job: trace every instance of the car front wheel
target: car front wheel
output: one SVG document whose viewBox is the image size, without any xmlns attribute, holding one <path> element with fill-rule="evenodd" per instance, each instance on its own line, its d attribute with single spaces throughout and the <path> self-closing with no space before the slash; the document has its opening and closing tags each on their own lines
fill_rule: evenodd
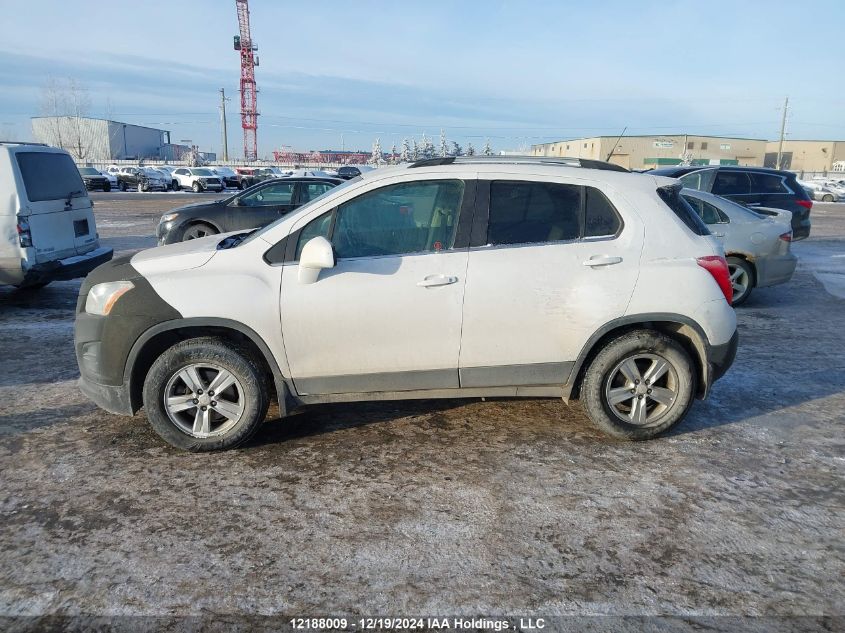
<svg viewBox="0 0 845 633">
<path fill-rule="evenodd" d="M 676 340 L 653 330 L 636 330 L 611 339 L 591 361 L 584 376 L 581 392 L 583 404 L 591 421 L 601 430 L 612 437 L 629 440 L 646 440 L 661 434 L 677 424 L 684 418 L 692 403 L 696 381 L 696 369 L 688 353 Z"/>
<path fill-rule="evenodd" d="M 192 189 L 194 193 L 198 193 L 202 191 L 202 187 L 199 182 L 195 181 L 192 186 Z"/>
<path fill-rule="evenodd" d="M 219 232 L 212 226 L 201 222 L 199 223 L 193 224 L 187 227 L 183 233 L 182 237 L 182 241 L 185 241 L 202 238 L 207 236 L 216 234 Z"/>
<path fill-rule="evenodd" d="M 175 193 L 176 192 L 180 191 L 181 187 L 178 182 L 177 180 L 173 180 L 171 184 L 172 185 L 172 189 Z"/>
<path fill-rule="evenodd" d="M 109 192 L 111 189 L 111 184 L 107 182 L 103 185 L 103 191 L 105 192 Z"/>
<path fill-rule="evenodd" d="M 822 197 L 822 201 L 827 202 L 833 202 L 834 200 L 833 196 L 828 194 L 827 194 Z"/>
<path fill-rule="evenodd" d="M 253 435 L 264 420 L 269 406 L 268 383 L 260 365 L 244 350 L 228 341 L 214 337 L 202 337 L 181 342 L 168 349 L 153 363 L 144 382 L 143 399 L 147 416 L 155 431 L 168 443 L 178 448 L 196 452 L 222 450 L 235 447 L 248 440 Z"/>
</svg>

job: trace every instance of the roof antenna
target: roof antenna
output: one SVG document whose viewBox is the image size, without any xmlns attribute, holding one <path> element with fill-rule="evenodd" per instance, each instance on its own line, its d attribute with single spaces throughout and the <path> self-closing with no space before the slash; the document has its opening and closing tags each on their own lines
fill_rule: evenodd
<svg viewBox="0 0 845 633">
<path fill-rule="evenodd" d="M 617 139 L 613 147 L 608 154 L 606 160 L 604 161 L 609 162 L 616 148 L 627 130 L 627 126 L 624 126 L 623 130 Z"/>
</svg>

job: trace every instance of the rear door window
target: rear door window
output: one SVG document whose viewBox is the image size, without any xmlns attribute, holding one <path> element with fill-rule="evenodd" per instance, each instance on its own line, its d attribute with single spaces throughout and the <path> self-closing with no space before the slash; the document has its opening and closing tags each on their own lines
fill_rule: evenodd
<svg viewBox="0 0 845 633">
<path fill-rule="evenodd" d="M 490 188 L 490 200 L 487 243 L 493 245 L 539 243 L 579 239 L 580 235 L 579 220 L 581 208 L 581 186 L 552 183 L 516 181 L 492 181 Z"/>
<path fill-rule="evenodd" d="M 719 195 L 743 195 L 751 193 L 751 183 L 748 173 L 736 171 L 720 170 L 715 179 L 713 186 L 712 193 Z"/>
<path fill-rule="evenodd" d="M 72 196 L 85 195 L 85 186 L 75 164 L 69 155 L 61 153 L 39 152 L 16 152 L 16 158 L 26 191 L 28 200 L 32 202 L 67 199 Z"/>
</svg>

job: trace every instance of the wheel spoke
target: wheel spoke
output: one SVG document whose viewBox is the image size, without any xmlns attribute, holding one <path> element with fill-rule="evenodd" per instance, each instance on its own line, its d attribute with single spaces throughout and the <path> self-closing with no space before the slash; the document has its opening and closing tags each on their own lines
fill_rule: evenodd
<svg viewBox="0 0 845 633">
<path fill-rule="evenodd" d="M 619 369 L 619 370 L 631 384 L 642 379 L 640 372 L 633 358 L 630 358 L 623 362 Z"/>
<path fill-rule="evenodd" d="M 733 282 L 732 285 L 733 290 L 739 293 L 745 292 L 746 286 L 737 282 Z"/>
<path fill-rule="evenodd" d="M 216 393 L 217 394 L 221 393 L 230 386 L 235 383 L 235 377 L 227 370 L 221 369 L 209 385 L 208 390 Z"/>
<path fill-rule="evenodd" d="M 198 389 L 203 389 L 204 385 L 199 375 L 195 366 L 188 366 L 179 373 L 179 376 L 188 388 L 193 392 L 197 392 Z"/>
<path fill-rule="evenodd" d="M 647 414 L 646 400 L 642 398 L 636 398 L 632 400 L 632 405 L 629 417 L 632 423 L 637 424 L 643 424 L 646 422 Z"/>
<path fill-rule="evenodd" d="M 669 363 L 665 360 L 661 358 L 658 358 L 653 360 L 651 365 L 643 376 L 643 378 L 652 384 L 662 377 L 669 369 Z"/>
<path fill-rule="evenodd" d="M 733 269 L 734 270 L 730 273 L 730 277 L 731 281 L 737 281 L 744 271 L 741 268 L 737 267 Z"/>
<path fill-rule="evenodd" d="M 213 409 L 225 417 L 230 420 L 238 420 L 242 414 L 242 408 L 240 404 L 224 400 L 216 400 L 216 404 L 211 407 Z"/>
<path fill-rule="evenodd" d="M 193 402 L 194 397 L 193 394 L 187 394 L 185 395 L 171 396 L 167 398 L 166 406 L 170 412 L 177 413 L 191 408 L 196 406 Z"/>
<path fill-rule="evenodd" d="M 658 403 L 665 406 L 669 406 L 674 402 L 675 394 L 672 390 L 661 387 L 652 387 L 651 392 L 648 397 Z"/>
<path fill-rule="evenodd" d="M 208 434 L 210 431 L 210 412 L 206 407 L 206 410 L 202 410 L 202 408 L 198 407 L 194 418 L 193 429 L 193 433 L 197 435 L 204 434 Z"/>
<path fill-rule="evenodd" d="M 631 388 L 624 387 L 611 389 L 610 388 L 608 401 L 610 405 L 615 405 L 635 397 L 631 392 Z"/>
</svg>

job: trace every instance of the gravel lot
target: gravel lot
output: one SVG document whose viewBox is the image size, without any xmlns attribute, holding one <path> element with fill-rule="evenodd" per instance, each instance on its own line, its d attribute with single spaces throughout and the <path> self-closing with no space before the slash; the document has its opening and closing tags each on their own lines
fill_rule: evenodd
<svg viewBox="0 0 845 633">
<path fill-rule="evenodd" d="M 423 401 L 322 406 L 267 424 L 250 445 L 229 453 L 197 455 L 178 452 L 160 441 L 143 419 L 115 417 L 96 408 L 77 390 L 71 326 L 79 281 L 56 283 L 34 294 L 0 287 L 0 614 L 10 615 L 335 614 L 516 614 L 845 615 L 845 445 L 842 426 L 845 421 L 845 205 L 815 204 L 813 237 L 794 246 L 802 264 L 789 285 L 758 291 L 738 310 L 741 340 L 736 365 L 672 435 L 646 444 L 612 442 L 590 429 L 581 410 L 553 400 Z M 153 232 L 160 213 L 208 194 L 92 194 L 102 242 L 122 253 L 154 245 Z"/>
</svg>

